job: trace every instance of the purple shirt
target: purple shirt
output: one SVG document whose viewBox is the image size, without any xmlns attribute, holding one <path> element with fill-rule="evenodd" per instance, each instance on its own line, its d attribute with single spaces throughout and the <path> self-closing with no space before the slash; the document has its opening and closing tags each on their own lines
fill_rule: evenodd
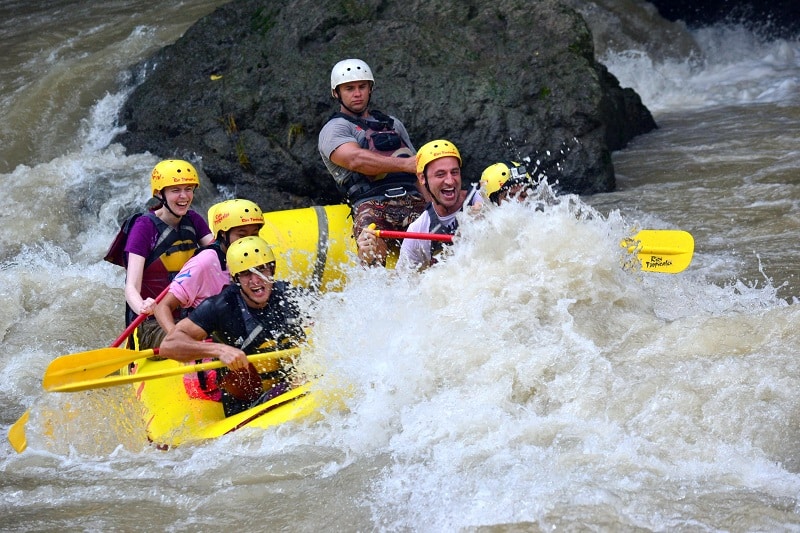
<svg viewBox="0 0 800 533">
<path fill-rule="evenodd" d="M 147 215 L 143 215 L 136 219 L 130 230 L 125 247 L 125 253 L 132 253 L 147 258 L 154 249 L 155 249 L 158 237 L 158 231 L 152 220 Z M 185 216 L 189 218 L 195 229 L 198 243 L 207 235 L 211 234 L 211 230 L 205 220 L 196 212 L 190 209 Z"/>
</svg>

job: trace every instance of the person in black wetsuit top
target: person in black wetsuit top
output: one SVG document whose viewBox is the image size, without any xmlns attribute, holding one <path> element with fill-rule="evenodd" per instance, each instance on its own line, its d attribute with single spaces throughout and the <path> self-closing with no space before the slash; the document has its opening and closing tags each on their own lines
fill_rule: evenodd
<svg viewBox="0 0 800 533">
<path fill-rule="evenodd" d="M 187 317 L 181 320 L 163 340 L 160 347 L 160 355 L 184 362 L 205 358 L 217 358 L 226 365 L 228 370 L 239 373 L 255 372 L 246 355 L 284 349 L 296 346 L 305 339 L 300 310 L 292 296 L 295 290 L 284 281 L 274 281 L 275 257 L 269 245 L 259 236 L 240 238 L 229 246 L 226 256 L 229 271 L 233 282 L 219 294 L 205 300 Z M 288 390 L 291 370 L 291 361 L 267 361 L 267 367 L 260 365 L 262 382 L 259 392 L 267 391 L 260 397 L 236 397 L 233 392 L 225 390 L 226 376 L 222 375 L 223 389 L 222 399 L 226 417 Z M 204 342 L 209 335 L 215 342 Z"/>
</svg>

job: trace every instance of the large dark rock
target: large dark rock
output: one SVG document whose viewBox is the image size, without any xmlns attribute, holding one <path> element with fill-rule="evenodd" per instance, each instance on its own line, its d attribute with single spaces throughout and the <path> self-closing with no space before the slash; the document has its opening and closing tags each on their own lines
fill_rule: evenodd
<svg viewBox="0 0 800 533">
<path fill-rule="evenodd" d="M 499 0 L 490 4 L 479 0 L 376 0 L 320 2 L 316 0 L 272 1 L 240 0 L 226 5 L 196 23 L 174 44 L 163 49 L 135 71 L 146 76 L 127 101 L 120 118 L 128 131 L 115 139 L 134 152 L 148 151 L 163 157 L 201 158 L 201 167 L 212 182 L 228 187 L 235 195 L 257 201 L 265 211 L 341 201 L 317 151 L 317 134 L 336 106 L 329 94 L 329 70 L 340 59 L 357 56 L 370 64 L 377 78 L 372 107 L 402 118 L 417 148 L 431 139 L 448 138 L 458 146 L 464 158 L 466 181 L 477 180 L 483 168 L 498 160 L 554 153 L 575 137 L 581 143 L 569 152 L 558 172 L 549 171 L 564 191 L 580 193 L 611 191 L 616 186 L 610 152 L 624 147 L 630 139 L 657 126 L 633 89 L 622 89 L 614 76 L 595 60 L 591 32 L 577 12 L 555 0 Z"/>
</svg>

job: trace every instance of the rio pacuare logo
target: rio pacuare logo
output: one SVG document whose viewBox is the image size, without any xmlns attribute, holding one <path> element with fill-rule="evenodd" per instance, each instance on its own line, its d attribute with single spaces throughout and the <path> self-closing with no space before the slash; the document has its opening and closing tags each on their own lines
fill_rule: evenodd
<svg viewBox="0 0 800 533">
<path fill-rule="evenodd" d="M 651 256 L 650 259 L 645 262 L 646 266 L 649 268 L 668 267 L 672 265 L 672 261 L 659 256 Z"/>
</svg>

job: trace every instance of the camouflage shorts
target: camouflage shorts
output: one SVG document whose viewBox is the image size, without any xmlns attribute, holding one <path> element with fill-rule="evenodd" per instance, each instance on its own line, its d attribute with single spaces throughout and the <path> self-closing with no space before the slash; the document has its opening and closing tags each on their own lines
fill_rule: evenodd
<svg viewBox="0 0 800 533">
<path fill-rule="evenodd" d="M 427 203 L 423 198 L 417 195 L 407 195 L 399 198 L 380 200 L 367 200 L 357 205 L 353 212 L 353 225 L 354 235 L 356 239 L 363 229 L 374 223 L 377 229 L 386 230 L 405 231 L 410 223 L 414 221 L 425 210 Z"/>
<path fill-rule="evenodd" d="M 146 320 L 137 328 L 138 346 L 138 350 L 145 350 L 159 347 L 166 334 L 166 333 L 161 327 L 155 319 L 151 317 Z"/>
</svg>

